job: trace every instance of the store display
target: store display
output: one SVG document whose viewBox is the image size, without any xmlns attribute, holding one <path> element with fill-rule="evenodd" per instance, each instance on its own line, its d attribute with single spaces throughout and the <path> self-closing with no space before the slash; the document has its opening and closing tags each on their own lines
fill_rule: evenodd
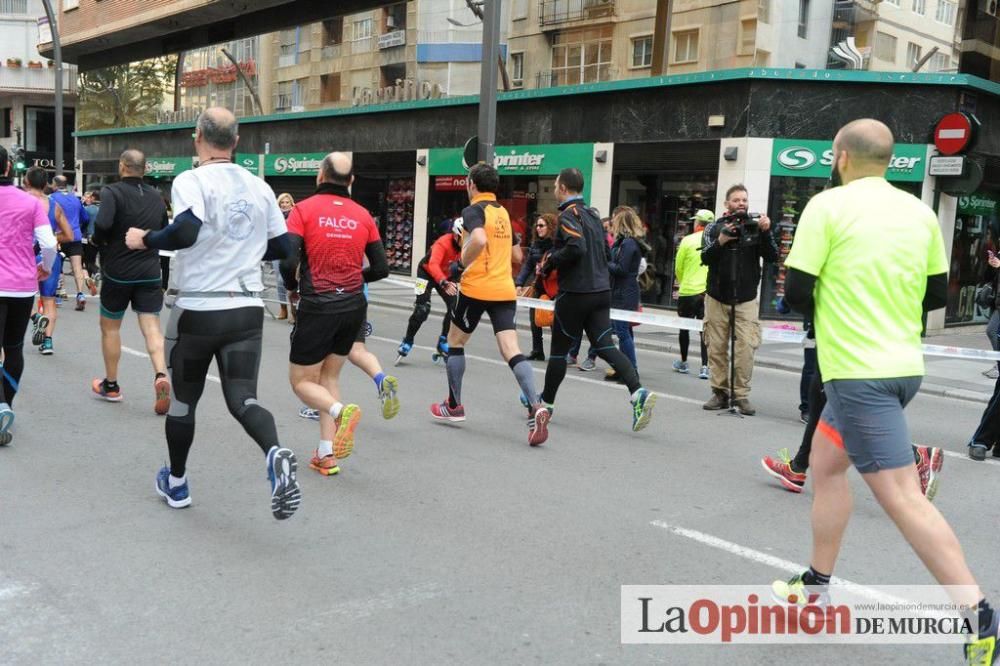
<svg viewBox="0 0 1000 666">
<path fill-rule="evenodd" d="M 409 272 L 411 267 L 414 209 L 414 179 L 410 178 L 388 179 L 385 207 L 384 243 L 390 270 L 398 272 Z"/>
</svg>

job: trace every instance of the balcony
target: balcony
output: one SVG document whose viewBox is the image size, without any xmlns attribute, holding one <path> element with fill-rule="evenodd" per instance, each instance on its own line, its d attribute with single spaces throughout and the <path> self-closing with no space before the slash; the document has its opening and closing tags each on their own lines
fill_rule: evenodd
<svg viewBox="0 0 1000 666">
<path fill-rule="evenodd" d="M 600 19 L 607 19 L 616 15 L 616 5 L 615 0 L 541 0 L 540 9 L 540 24 L 542 28 L 554 27 L 573 22 Z"/>
<path fill-rule="evenodd" d="M 51 93 L 55 91 L 56 76 L 54 68 L 33 69 L 26 66 L 18 68 L 10 68 L 4 62 L 0 68 L 0 90 L 7 92 L 17 91 Z M 77 90 L 77 71 L 75 67 L 65 67 L 63 73 L 63 89 L 65 93 L 76 94 Z"/>
<path fill-rule="evenodd" d="M 611 81 L 618 79 L 618 68 L 605 64 L 586 66 L 582 72 L 576 68 L 565 70 L 538 72 L 535 77 L 535 87 L 539 89 L 569 85 L 581 85 Z"/>
</svg>

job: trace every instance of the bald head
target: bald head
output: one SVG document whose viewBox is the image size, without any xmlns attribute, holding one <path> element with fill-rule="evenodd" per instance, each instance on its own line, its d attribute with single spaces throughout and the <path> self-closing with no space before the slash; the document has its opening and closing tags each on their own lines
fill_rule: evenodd
<svg viewBox="0 0 1000 666">
<path fill-rule="evenodd" d="M 238 138 L 238 123 L 233 113 L 224 107 L 212 107 L 202 112 L 199 116 L 197 123 L 197 130 L 203 141 L 214 149 L 223 150 L 232 150 L 236 145 Z"/>
<path fill-rule="evenodd" d="M 134 149 L 127 149 L 120 156 L 120 173 L 122 176 L 135 177 L 142 177 L 145 173 L 146 162 L 144 154 L 140 150 Z"/>
<path fill-rule="evenodd" d="M 53 178 L 53 186 L 58 189 L 66 189 L 68 186 L 68 181 L 66 177 L 62 175 L 58 175 Z"/>
<path fill-rule="evenodd" d="M 320 181 L 347 187 L 350 186 L 352 179 L 352 171 L 353 165 L 351 157 L 342 152 L 335 152 L 328 154 L 324 159 L 320 171 Z"/>
<path fill-rule="evenodd" d="M 892 157 L 894 145 L 894 138 L 890 129 L 882 122 L 872 119 L 860 119 L 851 122 L 844 126 L 837 134 L 834 141 L 834 153 L 846 152 L 850 160 L 859 168 L 866 166 L 873 168 L 877 167 L 884 171 Z"/>
</svg>

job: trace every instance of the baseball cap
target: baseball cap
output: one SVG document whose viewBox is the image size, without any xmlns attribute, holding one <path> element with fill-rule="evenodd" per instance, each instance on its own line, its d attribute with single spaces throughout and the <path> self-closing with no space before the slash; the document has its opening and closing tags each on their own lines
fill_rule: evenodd
<svg viewBox="0 0 1000 666">
<path fill-rule="evenodd" d="M 710 210 L 706 209 L 701 209 L 696 212 L 692 218 L 693 221 L 700 222 L 704 224 L 711 223 L 715 221 L 715 217 L 714 213 Z"/>
</svg>

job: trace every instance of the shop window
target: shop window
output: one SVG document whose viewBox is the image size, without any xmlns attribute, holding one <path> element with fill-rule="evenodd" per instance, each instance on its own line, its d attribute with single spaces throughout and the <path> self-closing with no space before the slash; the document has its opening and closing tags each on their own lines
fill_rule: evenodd
<svg viewBox="0 0 1000 666">
<path fill-rule="evenodd" d="M 983 190 L 960 199 L 954 226 L 948 298 L 945 315 L 946 324 L 951 325 L 982 323 L 989 319 L 990 311 L 979 308 L 975 301 L 976 288 L 988 280 L 987 250 L 1000 251 L 1000 239 L 996 238 L 998 206 L 1000 199 L 995 191 Z"/>
<path fill-rule="evenodd" d="M 799 0 L 798 17 L 798 37 L 805 39 L 807 38 L 809 16 L 810 0 Z"/>
<path fill-rule="evenodd" d="M 339 102 L 341 99 L 341 77 L 339 73 L 336 74 L 326 74 L 321 76 L 320 103 L 326 103 Z"/>
<path fill-rule="evenodd" d="M 336 45 L 342 43 L 343 39 L 343 29 L 344 21 L 343 17 L 337 17 L 325 20 L 322 23 L 323 29 L 323 42 L 324 46 Z"/>
<path fill-rule="evenodd" d="M 917 64 L 920 61 L 922 53 L 922 49 L 920 45 L 910 42 L 907 44 L 906 66 L 911 68 Z"/>
<path fill-rule="evenodd" d="M 881 60 L 891 63 L 896 63 L 897 44 L 898 40 L 895 36 L 879 31 L 876 33 L 875 48 L 875 57 Z"/>
<path fill-rule="evenodd" d="M 758 0 L 758 20 L 763 23 L 770 23 L 771 4 L 771 0 Z"/>
<path fill-rule="evenodd" d="M 924 16 L 926 12 L 926 0 L 912 0 L 912 11 L 920 16 Z"/>
<path fill-rule="evenodd" d="M 389 179 L 385 197 L 384 243 L 390 270 L 397 272 L 409 272 L 411 266 L 413 231 L 415 184 L 413 178 Z"/>
<path fill-rule="evenodd" d="M 510 56 L 509 74 L 511 79 L 511 85 L 518 88 L 523 87 L 524 70 L 523 72 L 524 57 L 524 53 L 512 53 Z"/>
<path fill-rule="evenodd" d="M 954 26 L 957 10 L 957 5 L 949 0 L 938 0 L 936 15 L 936 21 L 949 26 Z"/>
<path fill-rule="evenodd" d="M 571 85 L 611 80 L 612 72 L 611 66 L 612 52 L 612 27 L 556 33 L 552 50 L 552 85 Z"/>
<path fill-rule="evenodd" d="M 652 62 L 653 40 L 653 36 L 650 35 L 632 39 L 632 68 L 641 68 L 650 67 Z"/>
<path fill-rule="evenodd" d="M 757 19 L 746 19 L 741 21 L 740 26 L 740 32 L 739 53 L 742 55 L 752 55 L 756 45 L 756 39 Z"/>
<path fill-rule="evenodd" d="M 673 33 L 674 49 L 674 63 L 678 64 L 685 63 L 693 63 L 698 61 L 699 39 L 699 30 L 696 29 Z"/>
</svg>

